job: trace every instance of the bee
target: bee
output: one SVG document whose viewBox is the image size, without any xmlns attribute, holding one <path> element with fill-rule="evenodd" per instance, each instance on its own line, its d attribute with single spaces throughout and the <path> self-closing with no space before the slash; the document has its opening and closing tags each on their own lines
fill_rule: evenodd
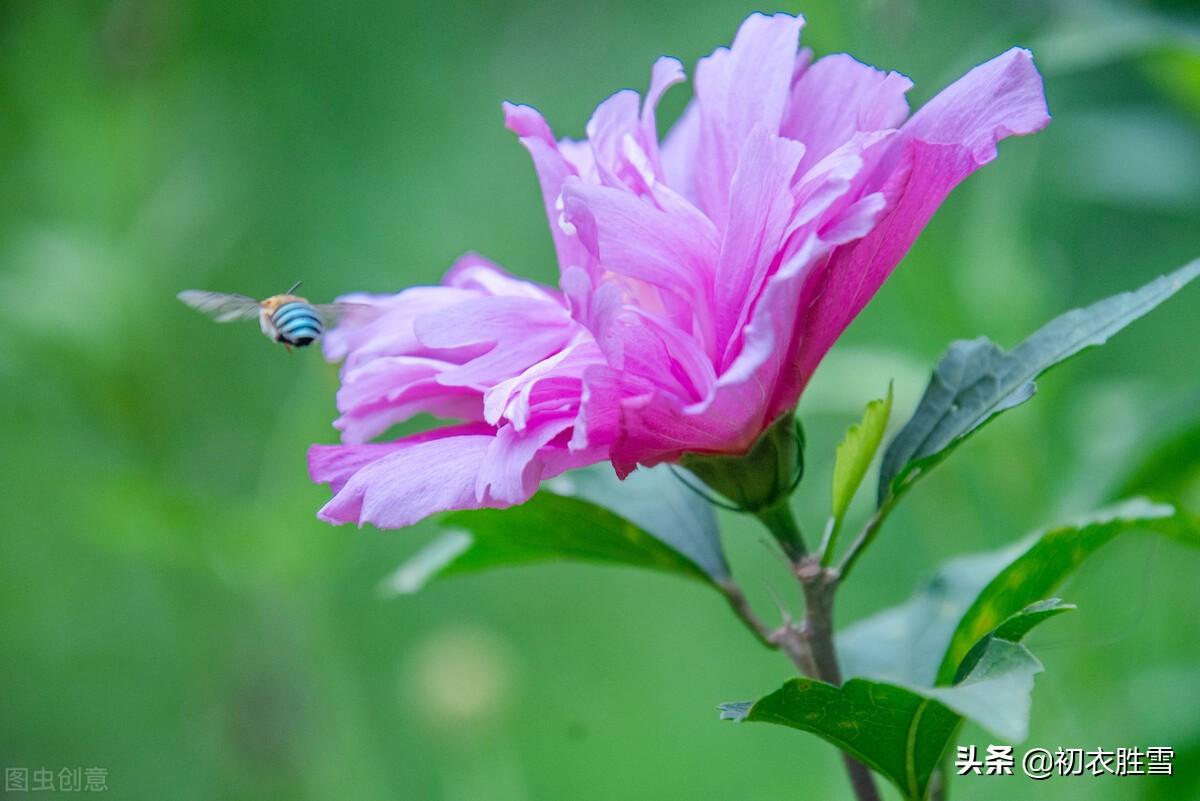
<svg viewBox="0 0 1200 801">
<path fill-rule="evenodd" d="M 305 298 L 293 294 L 302 284 L 297 282 L 283 294 L 272 296 L 260 301 L 246 295 L 221 293 L 198 290 L 185 290 L 176 295 L 182 302 L 213 317 L 216 321 L 221 323 L 258 318 L 264 335 L 288 349 L 306 347 L 319 340 L 326 330 L 349 316 L 362 319 L 373 315 L 376 310 L 370 305 L 351 303 L 312 304 Z"/>
</svg>

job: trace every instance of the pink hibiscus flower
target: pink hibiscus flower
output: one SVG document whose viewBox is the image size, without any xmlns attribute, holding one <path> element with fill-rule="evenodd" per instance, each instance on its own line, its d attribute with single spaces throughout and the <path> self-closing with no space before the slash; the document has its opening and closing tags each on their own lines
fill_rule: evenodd
<svg viewBox="0 0 1200 801">
<path fill-rule="evenodd" d="M 313 446 L 309 463 L 314 480 L 331 484 L 336 496 L 319 513 L 324 520 L 399 527 L 441 510 L 514 505 L 530 498 L 541 480 L 577 466 L 610 459 L 618 474 L 692 454 L 743 454 L 772 422 L 792 409 L 824 354 L 884 282 L 948 192 L 975 169 L 995 158 L 998 140 L 1039 130 L 1049 122 L 1041 80 L 1028 50 L 1013 49 L 972 70 L 910 117 L 905 95 L 912 82 L 838 54 L 815 60 L 798 46 L 802 17 L 751 15 L 729 49 L 721 48 L 697 64 L 694 98 L 660 147 L 654 112 L 663 92 L 685 78 L 679 61 L 663 57 L 654 66 L 647 96 L 624 90 L 601 103 L 587 125 L 587 141 L 558 140 L 534 108 L 505 104 L 506 121 L 534 158 L 561 271 L 561 293 L 511 276 L 474 255 L 454 265 L 440 287 L 417 287 L 392 296 L 348 298 L 378 305 L 384 312 L 366 326 L 333 331 L 326 340 L 327 357 L 345 360 L 338 400 L 344 445 Z M 368 441 L 419 411 L 466 422 L 382 445 Z"/>
</svg>

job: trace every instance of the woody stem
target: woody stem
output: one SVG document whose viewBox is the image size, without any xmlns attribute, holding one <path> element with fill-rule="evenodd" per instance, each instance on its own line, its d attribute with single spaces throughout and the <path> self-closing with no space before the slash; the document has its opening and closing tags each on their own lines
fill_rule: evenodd
<svg viewBox="0 0 1200 801">
<path fill-rule="evenodd" d="M 839 687 L 842 681 L 833 635 L 833 605 L 839 578 L 839 571 L 821 565 L 819 557 L 808 555 L 803 549 L 797 554 L 789 552 L 793 570 L 803 589 L 806 605 L 803 623 L 799 628 L 789 620 L 771 637 L 788 655 L 801 673 Z M 871 770 L 843 751 L 843 761 L 857 801 L 881 801 Z M 769 514 L 760 513 L 759 518 L 781 544 L 791 541 L 800 532 L 787 501 L 770 508 Z"/>
</svg>

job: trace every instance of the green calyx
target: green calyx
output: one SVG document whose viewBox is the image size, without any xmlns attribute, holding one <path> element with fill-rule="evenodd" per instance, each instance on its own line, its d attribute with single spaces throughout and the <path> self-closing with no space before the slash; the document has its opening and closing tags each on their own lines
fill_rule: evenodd
<svg viewBox="0 0 1200 801">
<path fill-rule="evenodd" d="M 729 500 L 740 511 L 758 515 L 785 502 L 798 484 L 804 469 L 804 433 L 793 412 L 789 411 L 768 427 L 746 454 L 734 455 L 685 454 L 680 463 L 712 489 Z"/>
</svg>

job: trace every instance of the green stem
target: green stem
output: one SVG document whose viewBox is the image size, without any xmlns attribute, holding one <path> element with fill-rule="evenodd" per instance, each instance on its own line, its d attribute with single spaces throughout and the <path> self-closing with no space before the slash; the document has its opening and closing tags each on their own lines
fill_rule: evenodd
<svg viewBox="0 0 1200 801">
<path fill-rule="evenodd" d="M 803 627 L 799 628 L 789 621 L 771 637 L 789 656 L 801 672 L 836 686 L 841 686 L 841 676 L 833 635 L 833 603 L 839 579 L 838 572 L 822 566 L 819 559 L 808 556 L 799 527 L 786 500 L 758 513 L 759 518 L 781 544 L 792 561 L 794 572 L 803 587 L 806 603 Z M 843 762 L 857 801 L 880 801 L 880 796 L 871 770 L 843 751 Z"/>
<path fill-rule="evenodd" d="M 759 510 L 754 513 L 780 544 L 791 562 L 797 565 L 807 554 L 807 549 L 800 529 L 792 512 L 787 498 L 785 497 L 769 507 Z"/>
<path fill-rule="evenodd" d="M 876 537 L 894 506 L 895 497 L 892 496 L 880 506 L 868 520 L 861 531 L 847 551 L 837 569 L 839 580 L 844 580 L 864 551 Z"/>
<path fill-rule="evenodd" d="M 841 518 L 831 516 L 828 520 L 822 542 L 819 549 L 820 559 L 820 564 L 824 567 L 829 566 L 833 559 L 835 546 L 841 527 Z"/>
<path fill-rule="evenodd" d="M 777 651 L 780 645 L 772 639 L 772 633 L 756 614 L 739 586 L 731 580 L 721 583 L 721 590 L 729 605 L 736 615 L 764 646 Z"/>
</svg>

